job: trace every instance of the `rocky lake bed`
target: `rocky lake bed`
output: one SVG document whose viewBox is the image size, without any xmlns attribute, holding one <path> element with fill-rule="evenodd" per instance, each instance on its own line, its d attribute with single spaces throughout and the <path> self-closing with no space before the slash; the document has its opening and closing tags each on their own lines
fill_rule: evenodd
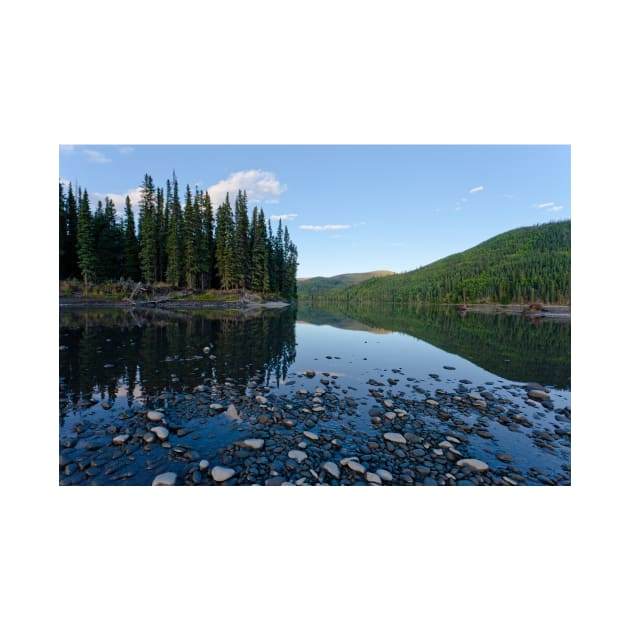
<svg viewBox="0 0 630 630">
<path fill-rule="evenodd" d="M 288 370 L 274 383 L 264 369 L 250 370 L 247 378 L 220 376 L 211 367 L 217 360 L 216 347 L 199 345 L 185 356 L 162 356 L 171 383 L 151 393 L 118 380 L 115 391 L 60 397 L 59 485 L 342 485 L 409 485 L 442 486 L 495 485 L 570 485 L 571 410 L 567 392 L 535 382 L 513 382 L 499 377 L 489 380 L 469 379 L 459 365 L 442 364 L 430 372 L 402 367 L 374 368 L 348 374 L 349 361 L 341 356 L 311 353 L 311 366 Z M 176 366 L 197 366 L 181 380 Z M 369 359 L 353 354 L 354 363 Z M 104 363 L 103 370 L 114 369 L 114 363 Z M 70 348 L 61 344 L 60 356 Z M 356 343 L 368 343 L 362 336 Z"/>
</svg>

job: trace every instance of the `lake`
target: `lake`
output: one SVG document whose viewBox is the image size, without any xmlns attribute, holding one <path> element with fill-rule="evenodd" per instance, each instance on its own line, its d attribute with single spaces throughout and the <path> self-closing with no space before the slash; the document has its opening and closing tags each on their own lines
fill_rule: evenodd
<svg viewBox="0 0 630 630">
<path fill-rule="evenodd" d="M 175 312 L 145 309 L 60 309 L 60 365 L 59 388 L 60 485 L 149 485 L 153 483 L 197 485 L 355 485 L 570 485 L 570 320 L 468 312 L 463 316 L 455 308 L 381 306 L 369 308 L 348 306 L 323 309 L 307 307 L 265 313 L 252 319 L 236 312 Z"/>
</svg>

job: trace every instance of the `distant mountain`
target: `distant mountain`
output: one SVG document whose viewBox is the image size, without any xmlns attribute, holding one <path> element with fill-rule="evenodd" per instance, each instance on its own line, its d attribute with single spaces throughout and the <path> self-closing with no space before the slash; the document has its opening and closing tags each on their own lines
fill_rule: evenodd
<svg viewBox="0 0 630 630">
<path fill-rule="evenodd" d="M 394 272 L 382 270 L 368 272 L 343 274 L 330 277 L 325 277 L 297 278 L 298 298 L 304 298 L 314 296 L 332 289 L 350 286 L 372 278 L 377 278 L 394 275 Z"/>
<path fill-rule="evenodd" d="M 335 287 L 320 293 L 316 299 L 327 301 L 369 301 L 435 303 L 529 303 L 539 301 L 546 303 L 570 303 L 571 222 L 567 220 L 516 229 L 500 234 L 466 251 L 452 255 L 412 271 L 380 278 L 374 278 L 348 286 Z"/>
</svg>

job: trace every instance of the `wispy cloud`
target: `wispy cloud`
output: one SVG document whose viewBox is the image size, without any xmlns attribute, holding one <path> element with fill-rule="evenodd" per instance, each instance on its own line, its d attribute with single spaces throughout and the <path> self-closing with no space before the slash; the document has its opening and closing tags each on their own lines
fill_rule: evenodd
<svg viewBox="0 0 630 630">
<path fill-rule="evenodd" d="M 352 227 L 349 225 L 332 225 L 328 224 L 328 225 L 319 226 L 315 225 L 299 225 L 300 229 L 314 231 L 323 231 L 336 230 L 349 229 Z"/>
<path fill-rule="evenodd" d="M 480 192 L 484 190 L 484 187 L 482 186 L 478 186 L 469 190 L 470 195 L 471 194 L 474 194 L 478 192 Z"/>
<path fill-rule="evenodd" d="M 90 149 L 83 149 L 82 152 L 88 159 L 89 161 L 97 163 L 108 163 L 113 161 L 102 153 L 102 152 Z"/>
<path fill-rule="evenodd" d="M 564 206 L 558 205 L 553 205 L 553 206 L 548 208 L 548 211 L 551 212 L 558 212 L 562 211 L 563 207 Z"/>
<path fill-rule="evenodd" d="M 260 203 L 278 203 L 281 194 L 286 191 L 286 185 L 281 184 L 274 174 L 270 172 L 256 169 L 231 173 L 227 179 L 222 180 L 211 186 L 207 190 L 212 200 L 214 205 L 222 203 L 228 193 L 233 199 L 239 190 L 246 190 L 249 202 Z"/>
<path fill-rule="evenodd" d="M 533 207 L 537 209 L 543 209 L 543 208 L 555 206 L 555 202 L 546 202 L 544 203 L 538 204 L 534 204 Z"/>
<path fill-rule="evenodd" d="M 298 214 L 294 213 L 290 213 L 288 214 L 272 215 L 270 218 L 273 220 L 277 220 L 290 221 L 296 219 L 294 218 L 298 216 Z"/>
<path fill-rule="evenodd" d="M 131 153 L 135 150 L 134 147 L 128 146 L 119 146 L 121 147 L 116 147 L 116 150 L 121 154 L 126 155 Z"/>
</svg>

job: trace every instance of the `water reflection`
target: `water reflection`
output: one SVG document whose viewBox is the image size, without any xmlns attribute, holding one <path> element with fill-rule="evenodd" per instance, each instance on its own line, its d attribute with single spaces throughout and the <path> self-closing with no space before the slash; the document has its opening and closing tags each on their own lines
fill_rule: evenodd
<svg viewBox="0 0 630 630">
<path fill-rule="evenodd" d="M 185 390 L 207 379 L 222 382 L 229 378 L 243 388 L 254 375 L 268 383 L 277 383 L 286 378 L 287 372 L 296 355 L 295 330 L 295 310 L 285 309 L 279 312 L 266 312 L 258 317 L 244 318 L 238 313 L 230 314 L 211 312 L 187 314 L 124 310 L 65 310 L 60 313 L 60 346 L 67 348 L 60 352 L 60 404 L 62 411 L 68 402 L 76 403 L 93 397 L 109 400 L 126 395 L 130 405 L 137 394 L 153 395 L 168 389 Z"/>
<path fill-rule="evenodd" d="M 298 319 L 314 324 L 354 330 L 368 330 L 375 333 L 401 332 L 422 340 L 445 351 L 462 357 L 482 368 L 507 380 L 523 382 L 534 381 L 561 389 L 570 389 L 570 363 L 571 329 L 569 320 L 533 319 L 501 313 L 494 314 L 467 312 L 465 317 L 453 307 L 421 306 L 408 306 L 388 304 L 370 305 L 328 305 L 323 309 L 300 304 Z"/>
</svg>

